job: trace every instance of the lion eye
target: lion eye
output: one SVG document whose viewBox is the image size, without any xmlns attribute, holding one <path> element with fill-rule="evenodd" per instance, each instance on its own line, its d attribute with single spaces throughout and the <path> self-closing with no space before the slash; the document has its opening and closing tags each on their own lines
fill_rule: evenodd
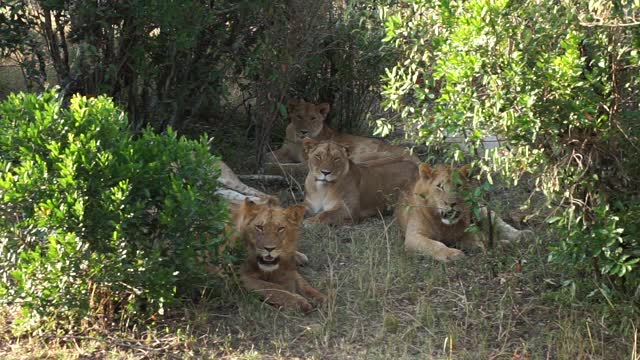
<svg viewBox="0 0 640 360">
<path fill-rule="evenodd" d="M 257 225 L 256 223 L 255 227 L 257 231 L 262 232 L 263 232 L 263 226 L 261 225 Z"/>
<path fill-rule="evenodd" d="M 339 162 L 340 160 L 340 158 L 334 158 L 333 161 L 335 162 Z"/>
<path fill-rule="evenodd" d="M 321 160 L 321 159 L 320 155 L 315 155 L 315 158 L 319 160 Z"/>
<path fill-rule="evenodd" d="M 277 232 L 280 233 L 284 232 L 285 228 L 285 227 L 282 226 L 278 228 Z"/>
</svg>

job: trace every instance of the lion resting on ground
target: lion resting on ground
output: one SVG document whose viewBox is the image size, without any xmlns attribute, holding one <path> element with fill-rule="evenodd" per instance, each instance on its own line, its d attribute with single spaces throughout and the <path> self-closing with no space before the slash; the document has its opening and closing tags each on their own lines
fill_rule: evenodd
<svg viewBox="0 0 640 360">
<path fill-rule="evenodd" d="M 270 304 L 287 308 L 298 308 L 305 312 L 310 312 L 314 308 L 306 298 L 310 298 L 317 303 L 322 303 L 326 302 L 326 296 L 310 286 L 307 282 L 297 271 L 297 245 L 299 234 L 299 225 L 303 218 L 305 210 L 302 205 L 293 206 L 286 209 L 269 204 L 257 204 L 245 199 L 238 213 L 234 218 L 238 225 L 247 250 L 247 258 L 241 269 L 241 279 L 245 288 L 259 294 Z"/>
<path fill-rule="evenodd" d="M 305 181 L 305 205 L 310 212 L 316 215 L 306 220 L 305 223 L 320 223 L 335 224 L 355 222 L 364 217 L 373 216 L 385 210 L 390 203 L 392 196 L 418 177 L 418 169 L 416 163 L 404 157 L 374 159 L 364 163 L 355 164 L 349 157 L 349 149 L 342 145 L 327 141 L 321 142 L 306 138 L 303 142 L 305 156 L 309 167 L 309 172 Z"/>
<path fill-rule="evenodd" d="M 306 137 L 319 141 L 331 141 L 346 145 L 350 150 L 350 157 L 356 162 L 360 162 L 362 157 L 374 152 L 390 155 L 404 156 L 418 162 L 417 157 L 410 155 L 407 148 L 391 145 L 380 139 L 370 138 L 340 133 L 330 128 L 324 123 L 331 106 L 326 103 L 317 105 L 300 100 L 291 100 L 288 104 L 288 112 L 291 123 L 286 128 L 285 142 L 281 148 L 271 153 L 268 160 L 281 163 L 299 163 L 304 161 L 302 142 Z"/>
<path fill-rule="evenodd" d="M 399 223 L 405 232 L 405 248 L 423 253 L 441 261 L 455 260 L 464 256 L 462 251 L 447 246 L 456 245 L 464 247 L 473 246 L 484 248 L 485 239 L 488 234 L 487 208 L 481 208 L 482 223 L 480 227 L 483 231 L 474 233 L 465 231 L 472 222 L 472 215 L 459 190 L 468 184 L 466 178 L 469 167 L 465 166 L 457 170 L 458 176 L 454 175 L 454 171 L 450 166 L 440 165 L 434 169 L 426 164 L 421 164 L 419 168 L 419 178 L 407 187 L 401 196 L 396 208 L 396 216 Z M 521 231 L 511 227 L 492 212 L 490 216 L 500 242 L 510 242 L 531 235 L 531 231 Z"/>
</svg>

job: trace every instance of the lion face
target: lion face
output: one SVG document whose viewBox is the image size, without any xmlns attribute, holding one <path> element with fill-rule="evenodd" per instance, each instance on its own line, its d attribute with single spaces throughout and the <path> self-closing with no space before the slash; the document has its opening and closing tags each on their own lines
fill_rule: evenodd
<svg viewBox="0 0 640 360">
<path fill-rule="evenodd" d="M 456 170 L 447 165 L 439 165 L 434 169 L 426 164 L 420 164 L 420 176 L 414 188 L 415 197 L 417 201 L 434 213 L 435 216 L 440 219 L 443 224 L 448 225 L 453 225 L 458 223 L 462 219 L 466 209 L 465 201 L 460 192 L 463 186 L 466 185 L 466 177 L 468 170 L 468 165 Z"/>
<path fill-rule="evenodd" d="M 288 112 L 290 120 L 294 127 L 296 139 L 301 141 L 305 138 L 315 138 L 321 132 L 325 120 L 330 108 L 330 104 L 324 103 L 317 105 L 303 101 L 305 100 L 290 100 L 288 104 Z"/>
<path fill-rule="evenodd" d="M 301 204 L 284 209 L 278 206 L 274 206 L 270 204 L 258 205 L 246 199 L 244 205 L 245 212 L 249 214 L 246 234 L 248 251 L 250 258 L 254 256 L 260 269 L 265 272 L 269 272 L 277 270 L 282 260 L 293 260 L 297 247 L 299 225 L 304 215 L 305 209 Z"/>
<path fill-rule="evenodd" d="M 303 152 L 309 168 L 309 175 L 315 178 L 316 183 L 323 183 L 327 184 L 335 182 L 348 172 L 349 168 L 348 148 L 339 144 L 331 142 L 320 142 L 310 139 L 303 140 Z"/>
</svg>

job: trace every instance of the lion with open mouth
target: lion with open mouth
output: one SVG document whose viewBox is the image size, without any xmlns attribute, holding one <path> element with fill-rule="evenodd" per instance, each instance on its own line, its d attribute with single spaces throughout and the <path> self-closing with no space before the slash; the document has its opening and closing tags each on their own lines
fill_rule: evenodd
<svg viewBox="0 0 640 360">
<path fill-rule="evenodd" d="M 401 196 L 396 208 L 395 214 L 399 223 L 405 232 L 405 248 L 423 253 L 441 261 L 450 261 L 463 257 L 464 253 L 460 250 L 448 246 L 469 247 L 483 247 L 488 234 L 488 210 L 484 207 L 480 209 L 480 232 L 473 232 L 467 231 L 473 220 L 470 209 L 463 198 L 463 192 L 468 186 L 467 178 L 469 167 L 465 166 L 458 169 L 445 165 L 438 165 L 435 169 L 426 164 L 421 164 L 419 168 L 419 178 L 407 187 Z M 491 219 L 500 242 L 510 242 L 533 234 L 530 230 L 521 231 L 514 228 L 491 212 Z"/>
<path fill-rule="evenodd" d="M 305 312 L 310 312 L 313 308 L 308 298 L 319 304 L 326 302 L 326 296 L 310 286 L 304 278 L 297 271 L 299 253 L 297 251 L 300 224 L 304 216 L 305 208 L 299 204 L 285 209 L 270 203 L 258 205 L 246 199 L 240 210 L 242 216 L 240 221 L 242 228 L 241 235 L 247 250 L 247 258 L 241 269 L 241 279 L 245 288 L 259 294 L 269 303 L 273 305 L 288 308 L 298 308 Z"/>
</svg>

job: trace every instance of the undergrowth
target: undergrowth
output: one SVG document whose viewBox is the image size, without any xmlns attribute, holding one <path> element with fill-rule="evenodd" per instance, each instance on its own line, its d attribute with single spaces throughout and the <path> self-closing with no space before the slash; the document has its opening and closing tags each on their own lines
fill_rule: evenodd
<svg viewBox="0 0 640 360">
<path fill-rule="evenodd" d="M 472 254 L 464 260 L 450 264 L 443 264 L 422 256 L 404 253 L 401 231 L 388 217 L 349 227 L 335 228 L 316 226 L 303 229 L 300 247 L 310 258 L 310 264 L 300 271 L 312 284 L 331 298 L 325 307 L 306 316 L 294 311 L 281 311 L 266 304 L 242 290 L 232 272 L 224 288 L 217 289 L 180 310 L 169 313 L 167 319 L 151 327 L 98 333 L 94 337 L 78 338 L 6 340 L 0 355 L 19 358 L 26 354 L 72 358 L 85 354 L 135 358 L 148 357 L 274 359 L 295 357 L 324 359 L 360 358 L 364 359 L 389 358 L 516 359 L 637 359 L 637 307 L 629 300 L 610 304 L 600 298 L 577 297 L 561 281 L 571 276 L 566 268 L 547 262 L 547 245 L 556 239 L 546 226 L 536 227 L 537 240 Z"/>
</svg>

